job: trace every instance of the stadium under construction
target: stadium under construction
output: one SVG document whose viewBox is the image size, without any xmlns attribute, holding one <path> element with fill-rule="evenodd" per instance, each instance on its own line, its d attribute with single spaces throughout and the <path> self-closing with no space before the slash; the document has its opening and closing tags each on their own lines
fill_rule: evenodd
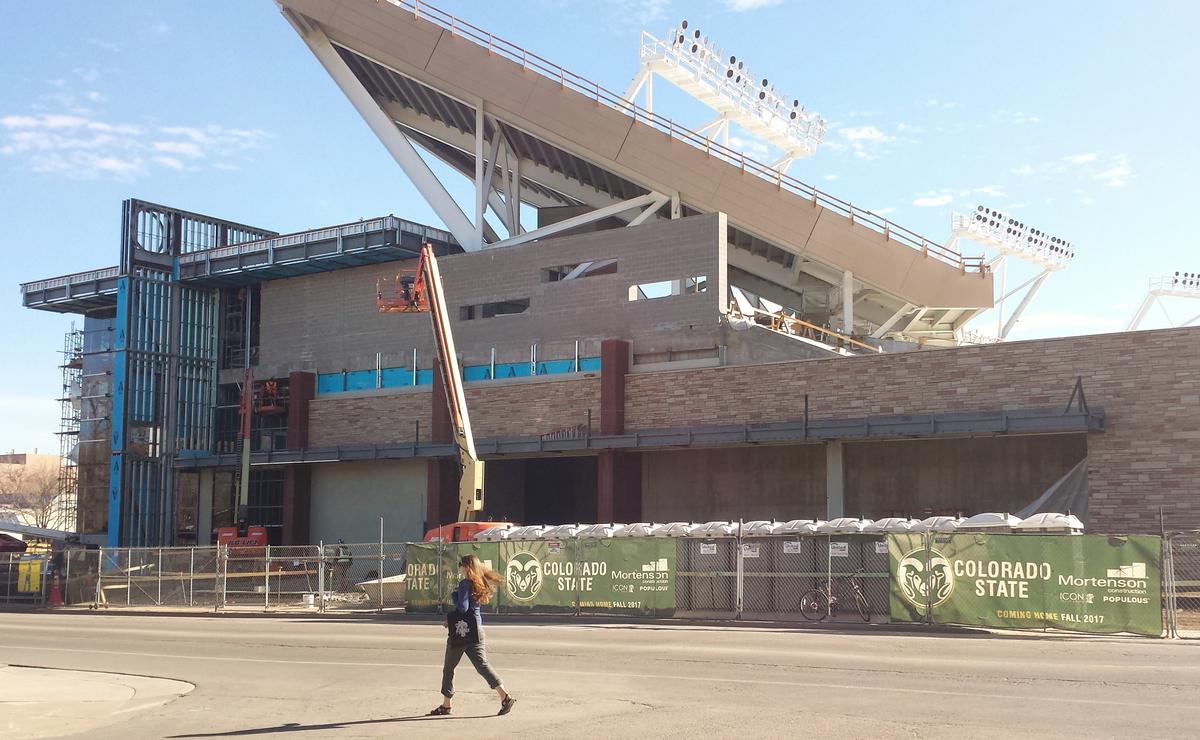
<svg viewBox="0 0 1200 740">
<path fill-rule="evenodd" d="M 236 516 L 240 385 L 248 366 L 253 378 L 249 520 L 268 526 L 273 544 L 374 540 L 383 516 L 389 540 L 413 539 L 456 516 L 457 479 L 444 390 L 433 371 L 434 341 L 426 317 L 377 312 L 379 282 L 411 266 L 423 244 L 439 255 L 477 448 L 487 464 L 485 516 L 524 523 L 825 518 L 1021 511 L 1049 500 L 1101 531 L 1158 531 L 1160 507 L 1168 507 L 1175 527 L 1200 527 L 1200 328 L 1184 328 L 1017 342 L 1003 341 L 1043 283 L 1074 256 L 1074 246 L 985 206 L 955 217 L 948 239 L 927 238 L 794 179 L 786 169 L 819 145 L 825 122 L 682 23 L 663 40 L 643 35 L 641 69 L 629 89 L 617 94 L 434 7 L 408 0 L 279 0 L 280 11 L 441 220 L 439 229 L 391 215 L 287 234 L 133 199 L 126 201 L 116 266 L 23 284 L 24 306 L 84 317 L 68 344 L 65 417 L 79 532 L 111 545 L 205 544 Z M 1016 296 L 995 280 L 1009 258 L 1041 269 L 989 342 L 966 330 L 966 322 Z M 655 77 L 683 89 L 715 110 L 714 121 L 691 131 L 652 110 Z M 762 137 L 783 153 L 774 164 L 759 163 L 726 146 L 730 124 Z M 441 178 L 451 171 L 473 183 L 473 203 L 457 203 Z M 967 244 L 988 246 L 998 257 L 963 256 Z"/>
</svg>

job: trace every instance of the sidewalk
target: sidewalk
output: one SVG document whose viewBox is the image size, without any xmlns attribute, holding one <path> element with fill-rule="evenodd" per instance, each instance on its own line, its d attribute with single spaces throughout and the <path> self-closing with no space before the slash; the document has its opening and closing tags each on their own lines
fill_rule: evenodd
<svg viewBox="0 0 1200 740">
<path fill-rule="evenodd" d="M 6 737 L 33 738 L 58 737 L 97 729 L 124 719 L 131 713 L 160 706 L 194 690 L 193 684 L 172 680 L 130 675 L 87 671 L 63 670 L 0 664 L 0 706 L 4 706 L 3 717 L 0 721 L 0 733 Z"/>
</svg>

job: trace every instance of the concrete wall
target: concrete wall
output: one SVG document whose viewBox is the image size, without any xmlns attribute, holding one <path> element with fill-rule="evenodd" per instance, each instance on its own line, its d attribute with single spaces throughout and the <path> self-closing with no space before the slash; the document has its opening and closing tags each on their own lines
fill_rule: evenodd
<svg viewBox="0 0 1200 740">
<path fill-rule="evenodd" d="M 1088 436 L 1081 434 L 849 443 L 844 446 L 845 490 L 844 510 L 847 516 L 885 517 L 892 516 L 968 515 L 984 512 L 1014 512 L 1032 502 L 1087 455 Z"/>
<path fill-rule="evenodd" d="M 642 508 L 645 521 L 692 521 L 814 518 L 825 514 L 825 458 L 822 444 L 807 445 L 647 452 L 642 457 Z"/>
<path fill-rule="evenodd" d="M 427 463 L 423 460 L 411 461 L 367 461 L 313 465 L 310 537 L 312 541 L 336 542 L 340 538 L 350 543 L 379 541 L 379 516 L 384 516 L 385 538 L 390 542 L 420 540 L 424 533 Z"/>
<path fill-rule="evenodd" d="M 719 321 L 725 297 L 725 217 L 716 214 L 545 240 L 521 246 L 448 256 L 439 260 L 457 348 L 465 364 L 486 364 L 495 346 L 498 362 L 529 361 L 531 344 L 538 343 L 540 360 L 573 358 L 576 340 L 583 341 L 582 354 L 597 357 L 601 339 L 616 337 L 631 339 L 637 352 L 717 347 L 719 343 Z M 324 372 L 375 368 L 376 353 L 383 353 L 383 367 L 411 367 L 413 347 L 418 350 L 418 365 L 430 368 L 435 354 L 428 314 L 379 314 L 376 305 L 376 281 L 414 263 L 391 263 L 273 281 L 263 284 L 259 376 L 277 378 L 297 369 Z M 630 285 L 705 275 L 709 280 L 707 293 L 629 302 Z M 616 257 L 618 273 L 560 282 L 546 282 L 543 270 L 551 267 Z M 459 321 L 459 307 L 527 297 L 531 306 L 525 313 Z"/>
</svg>

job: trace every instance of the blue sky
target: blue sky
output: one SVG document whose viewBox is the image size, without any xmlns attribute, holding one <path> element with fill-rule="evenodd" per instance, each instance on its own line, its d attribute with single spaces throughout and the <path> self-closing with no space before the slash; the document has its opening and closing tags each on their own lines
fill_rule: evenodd
<svg viewBox="0 0 1200 740">
<path fill-rule="evenodd" d="M 440 7 L 620 92 L 636 71 L 638 32 L 644 28 L 661 36 L 682 17 L 830 121 L 825 145 L 816 155 L 793 165 L 790 174 L 941 242 L 948 236 L 950 214 L 983 203 L 1011 210 L 1027 222 L 1076 242 L 1079 255 L 1067 271 L 1053 276 L 1012 338 L 1122 330 L 1152 277 L 1183 269 L 1200 272 L 1200 242 L 1190 221 L 1197 195 L 1200 47 L 1194 40 L 1200 5 L 1191 2 L 825 3 L 795 1 L 539 0 L 508 4 L 441 0 Z M 436 225 L 434 216 L 269 1 L 7 3 L 0 39 L 0 281 L 10 291 L 0 304 L 3 338 L 0 371 L 0 451 L 57 448 L 58 351 L 72 318 L 20 309 L 16 283 L 116 263 L 121 200 L 133 196 L 286 232 L 389 213 Z M 704 113 L 656 85 L 656 109 L 698 127 Z M 1176 322 L 1200 312 L 1200 308 L 1179 300 L 1166 308 Z M 1146 325 L 1166 325 L 1161 310 Z"/>
</svg>

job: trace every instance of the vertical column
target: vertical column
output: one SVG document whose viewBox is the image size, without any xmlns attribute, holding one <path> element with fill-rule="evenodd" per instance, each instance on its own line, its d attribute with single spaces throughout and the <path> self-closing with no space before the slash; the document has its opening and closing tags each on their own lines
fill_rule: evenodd
<svg viewBox="0 0 1200 740">
<path fill-rule="evenodd" d="M 825 444 L 826 458 L 826 489 L 827 505 L 826 518 L 830 520 L 844 516 L 844 467 L 843 442 L 830 442 Z"/>
<path fill-rule="evenodd" d="M 641 515 L 641 453 L 624 451 L 602 450 L 598 457 L 596 510 L 598 522 L 637 522 Z M 629 341 L 612 339 L 601 342 L 601 400 L 600 431 L 601 435 L 618 435 L 625 433 L 625 383 L 630 365 L 631 350 Z"/>
<path fill-rule="evenodd" d="M 429 458 L 428 463 L 426 511 L 426 530 L 448 522 L 457 512 L 458 478 L 457 461 L 453 459 Z M 434 443 L 449 444 L 453 442 L 452 422 L 450 417 L 447 394 L 442 378 L 439 361 L 435 360 L 433 371 L 433 383 L 431 397 L 431 425 L 429 441 Z"/>
<path fill-rule="evenodd" d="M 847 335 L 852 334 L 854 329 L 854 302 L 853 275 L 851 271 L 847 270 L 844 272 L 842 284 L 843 332 Z"/>
<path fill-rule="evenodd" d="M 282 545 L 297 545 L 308 544 L 310 537 L 311 515 L 311 467 L 307 465 L 290 465 L 285 469 L 282 496 L 283 518 Z M 316 375 L 308 372 L 290 372 L 288 382 L 287 444 L 289 450 L 304 450 L 308 447 L 310 403 L 315 396 Z"/>
</svg>

